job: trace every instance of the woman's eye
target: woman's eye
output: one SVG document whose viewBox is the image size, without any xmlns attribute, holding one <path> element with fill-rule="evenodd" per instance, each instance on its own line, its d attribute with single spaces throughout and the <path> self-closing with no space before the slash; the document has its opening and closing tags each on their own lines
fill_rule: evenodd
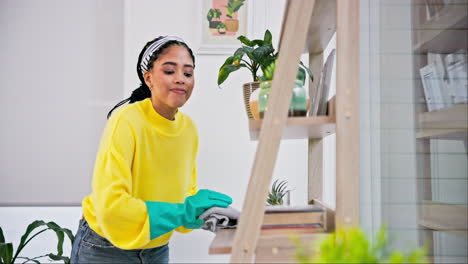
<svg viewBox="0 0 468 264">
<path fill-rule="evenodd" d="M 190 73 L 185 73 L 185 76 L 187 77 L 191 77 L 194 75 Z"/>
<path fill-rule="evenodd" d="M 174 71 L 164 71 L 165 74 L 169 75 L 174 73 Z"/>
</svg>

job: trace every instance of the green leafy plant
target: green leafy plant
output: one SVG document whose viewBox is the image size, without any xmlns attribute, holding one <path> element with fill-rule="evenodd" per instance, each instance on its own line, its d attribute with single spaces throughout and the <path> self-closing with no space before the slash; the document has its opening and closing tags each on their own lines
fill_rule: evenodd
<svg viewBox="0 0 468 264">
<path fill-rule="evenodd" d="M 272 36 L 270 31 L 266 29 L 263 39 L 259 39 L 251 40 L 244 36 L 240 36 L 237 38 L 241 43 L 241 47 L 236 50 L 232 56 L 229 56 L 220 68 L 218 74 L 218 85 L 221 85 L 228 77 L 231 73 L 243 68 L 247 68 L 251 73 L 253 82 L 260 81 L 272 80 L 273 78 L 277 58 L 278 54 L 272 45 Z M 309 68 L 307 68 L 301 61 L 299 67 L 299 68 L 304 70 L 308 74 L 313 82 L 313 75 Z M 259 69 L 263 74 L 260 79 L 258 73 Z"/>
<path fill-rule="evenodd" d="M 278 180 L 275 180 L 272 185 L 271 189 L 268 195 L 267 202 L 268 205 L 282 205 L 284 201 L 283 200 L 284 196 L 290 191 L 286 189 L 287 187 L 287 181 L 284 180 L 278 183 Z"/>
<path fill-rule="evenodd" d="M 39 263 L 38 259 L 48 257 L 53 260 L 58 261 L 62 261 L 65 263 L 70 263 L 70 258 L 63 255 L 63 249 L 64 235 L 66 234 L 70 240 L 73 245 L 74 238 L 73 233 L 69 229 L 63 228 L 53 222 L 45 222 L 41 220 L 37 220 L 28 225 L 25 233 L 21 238 L 20 242 L 15 253 L 14 250 L 13 243 L 6 243 L 2 228 L 0 226 L 0 264 L 13 264 L 18 259 L 24 259 L 24 263 L 30 262 Z M 39 235 L 48 230 L 54 231 L 57 236 L 58 241 L 57 246 L 57 253 L 55 254 L 51 253 L 36 257 L 31 257 L 33 258 L 19 256 L 20 253 L 30 241 Z M 41 227 L 44 226 L 44 229 L 41 230 L 32 235 L 30 234 L 37 228 Z"/>
<path fill-rule="evenodd" d="M 225 29 L 226 27 L 226 25 L 225 24 L 221 22 L 222 23 L 218 24 L 217 29 Z"/>
<path fill-rule="evenodd" d="M 270 81 L 273 79 L 274 75 L 275 67 L 276 69 L 277 60 L 275 60 L 263 70 L 263 74 L 264 75 L 260 76 L 259 81 L 263 82 L 264 81 Z M 305 75 L 307 72 L 312 82 L 313 80 L 313 74 L 308 67 L 305 66 L 301 60 L 300 62 L 296 79 L 304 80 L 305 82 Z"/>
<path fill-rule="evenodd" d="M 232 19 L 234 15 L 243 5 L 245 0 L 229 0 L 227 5 L 226 8 L 227 13 L 226 16 Z"/>
<path fill-rule="evenodd" d="M 212 22 L 213 19 L 219 19 L 222 13 L 221 12 L 219 9 L 214 9 L 212 8 L 208 11 L 207 16 L 207 20 L 210 22 Z"/>
<path fill-rule="evenodd" d="M 298 263 L 428 263 L 426 256 L 426 250 L 418 248 L 408 253 L 404 253 L 396 250 L 389 253 L 388 244 L 388 240 L 385 227 L 382 227 L 375 237 L 375 243 L 371 244 L 362 230 L 358 228 L 340 229 L 330 235 L 317 245 L 313 243 L 307 248 L 297 237 L 291 237 L 296 247 L 295 254 L 295 258 Z"/>
<path fill-rule="evenodd" d="M 246 36 L 240 36 L 237 38 L 241 43 L 241 47 L 236 50 L 232 56 L 228 57 L 222 66 L 220 67 L 218 75 L 218 85 L 222 84 L 232 72 L 236 71 L 242 68 L 247 68 L 251 73 L 253 81 L 258 81 L 257 71 L 262 68 L 262 71 L 276 59 L 277 53 L 272 45 L 272 36 L 270 31 L 266 30 L 264 34 L 264 38 L 262 39 L 249 40 Z M 248 58 L 244 58 L 245 55 Z"/>
</svg>

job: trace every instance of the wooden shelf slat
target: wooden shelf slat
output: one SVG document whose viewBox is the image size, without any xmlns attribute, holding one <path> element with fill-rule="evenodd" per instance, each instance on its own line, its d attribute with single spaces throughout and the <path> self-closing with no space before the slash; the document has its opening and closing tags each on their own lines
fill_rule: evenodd
<svg viewBox="0 0 468 264">
<path fill-rule="evenodd" d="M 318 200 L 314 200 L 309 202 L 316 205 L 324 210 L 323 228 L 319 227 L 312 232 L 308 229 L 298 228 L 293 231 L 290 229 L 284 229 L 286 232 L 278 232 L 282 229 L 275 229 L 275 233 L 271 233 L 271 229 L 261 229 L 259 241 L 255 250 L 262 250 L 262 252 L 267 251 L 271 253 L 271 250 L 275 248 L 279 250 L 292 249 L 293 247 L 290 237 L 291 234 L 297 235 L 302 241 L 308 244 L 311 240 L 324 237 L 334 230 L 335 210 L 330 208 L 328 205 Z M 217 233 L 210 246 L 209 250 L 209 254 L 230 254 L 236 229 L 220 229 Z M 286 256 L 289 254 L 279 254 L 280 255 Z"/>
<path fill-rule="evenodd" d="M 419 127 L 416 134 L 416 138 L 428 138 L 455 139 L 466 139 L 468 130 L 468 104 L 456 104 L 444 109 L 440 109 L 435 111 L 420 113 L 418 117 L 418 121 Z"/>
<path fill-rule="evenodd" d="M 419 209 L 420 211 L 420 215 L 419 224 L 429 229 L 439 231 L 458 231 L 466 235 L 468 228 L 468 207 L 465 205 L 455 205 L 443 203 L 439 203 L 431 201 L 423 201 L 423 202 Z"/>
<path fill-rule="evenodd" d="M 415 28 L 415 36 L 416 42 L 413 48 L 414 51 L 421 52 L 426 52 L 428 51 L 442 53 L 447 53 L 466 46 L 467 40 L 466 31 L 468 28 L 468 16 L 467 11 L 468 5 L 466 2 L 446 6 L 440 11 L 439 16 Z M 451 39 L 451 41 L 447 41 L 447 39 Z M 419 8 L 426 8 L 424 6 Z"/>
<path fill-rule="evenodd" d="M 336 30 L 336 0 L 316 0 L 314 8 L 311 19 L 309 23 L 309 27 L 306 42 L 304 53 L 311 53 L 311 54 L 323 52 Z"/>
<path fill-rule="evenodd" d="M 287 119 L 286 127 L 285 127 L 283 132 L 282 139 L 296 139 L 319 138 L 323 138 L 331 134 L 335 133 L 336 124 L 335 123 L 335 118 L 327 116 L 316 116 L 312 117 L 291 117 Z M 250 136 L 251 140 L 258 140 L 259 135 L 263 120 L 257 120 L 249 119 L 249 126 Z"/>
<path fill-rule="evenodd" d="M 416 138 L 420 139 L 423 138 L 439 139 L 452 140 L 464 140 L 468 139 L 467 129 L 461 128 L 459 129 L 427 129 L 420 131 L 419 130 L 416 134 Z"/>
<path fill-rule="evenodd" d="M 276 251 L 287 249 L 293 249 L 294 245 L 290 239 L 291 234 L 277 235 L 263 235 L 261 232 L 257 246 L 256 250 L 268 251 L 271 252 L 271 250 Z M 232 247 L 236 230 L 237 229 L 220 229 L 217 233 L 211 244 L 209 248 L 209 254 L 230 254 Z M 295 233 L 305 244 L 309 244 L 310 241 L 325 237 L 330 233 L 324 232 L 317 232 L 315 233 L 301 234 Z"/>
</svg>

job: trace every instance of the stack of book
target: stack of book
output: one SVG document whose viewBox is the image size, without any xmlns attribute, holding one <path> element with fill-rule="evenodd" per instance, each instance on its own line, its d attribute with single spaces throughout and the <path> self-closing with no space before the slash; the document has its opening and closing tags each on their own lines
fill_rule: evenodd
<svg viewBox="0 0 468 264">
<path fill-rule="evenodd" d="M 297 206 L 275 206 L 267 207 L 264 217 L 261 231 L 262 235 L 288 234 L 291 233 L 307 233 L 322 232 L 326 229 L 324 228 L 326 213 L 321 207 L 311 204 L 313 205 Z"/>
<path fill-rule="evenodd" d="M 450 54 L 427 53 L 428 64 L 420 69 L 420 72 L 425 98 L 427 105 L 428 111 L 433 111 L 449 107 L 454 104 L 464 104 L 468 103 L 468 63 L 466 50 L 460 50 Z"/>
</svg>

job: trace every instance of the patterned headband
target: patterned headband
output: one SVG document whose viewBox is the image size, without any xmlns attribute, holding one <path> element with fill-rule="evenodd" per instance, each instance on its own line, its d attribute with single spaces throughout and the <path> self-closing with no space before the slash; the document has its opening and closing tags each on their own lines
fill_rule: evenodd
<svg viewBox="0 0 468 264">
<path fill-rule="evenodd" d="M 140 66 L 142 73 L 143 73 L 148 70 L 148 64 L 151 57 L 161 46 L 170 41 L 178 41 L 184 43 L 185 43 L 184 40 L 179 37 L 175 36 L 166 36 L 151 44 L 146 50 L 143 56 L 141 61 Z"/>
</svg>

